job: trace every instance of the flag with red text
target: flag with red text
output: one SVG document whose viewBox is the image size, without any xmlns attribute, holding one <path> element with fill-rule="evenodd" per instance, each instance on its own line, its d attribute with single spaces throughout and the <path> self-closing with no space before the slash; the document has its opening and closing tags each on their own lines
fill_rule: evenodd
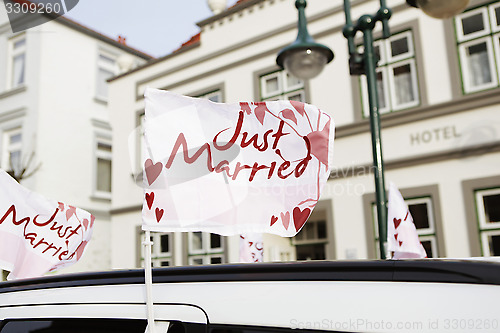
<svg viewBox="0 0 500 333">
<path fill-rule="evenodd" d="M 387 233 L 388 251 L 393 252 L 392 259 L 418 258 L 426 258 L 427 255 L 419 239 L 416 228 L 408 207 L 399 191 L 391 181 L 389 189 L 388 210 L 388 224 Z"/>
<path fill-rule="evenodd" d="M 144 177 L 143 229 L 154 231 L 203 231 L 226 235 L 253 233 L 270 233 L 291 237 L 301 229 L 318 201 L 332 167 L 334 123 L 330 115 L 311 105 L 295 101 L 245 102 L 231 104 L 215 103 L 205 99 L 192 98 L 157 89 L 147 89 L 145 95 L 146 104 L 144 130 L 146 156 L 143 161 Z"/>
<path fill-rule="evenodd" d="M 77 262 L 81 257 L 91 237 L 94 223 L 94 216 L 84 210 L 59 202 L 50 200 L 23 187 L 3 170 L 0 169 L 0 268 L 10 271 L 8 279 L 26 278 L 40 276 L 48 272 Z"/>
</svg>

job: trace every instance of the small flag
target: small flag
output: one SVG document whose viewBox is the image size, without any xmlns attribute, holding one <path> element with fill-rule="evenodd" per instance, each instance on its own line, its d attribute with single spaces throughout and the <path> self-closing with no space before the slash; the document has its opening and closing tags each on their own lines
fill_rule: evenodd
<svg viewBox="0 0 500 333">
<path fill-rule="evenodd" d="M 240 262 L 244 263 L 263 262 L 263 239 L 262 234 L 257 234 L 247 233 L 249 234 L 240 235 Z"/>
<path fill-rule="evenodd" d="M 0 268 L 10 271 L 8 279 L 36 277 L 59 268 L 73 264 L 81 258 L 91 237 L 95 218 L 89 213 L 78 208 L 48 199 L 23 187 L 4 171 L 0 169 Z"/>
<path fill-rule="evenodd" d="M 145 95 L 146 103 L 144 133 L 147 156 L 143 162 L 145 195 L 143 207 L 143 229 L 153 231 L 202 231 L 226 235 L 266 232 L 289 237 L 293 236 L 302 228 L 320 197 L 322 189 L 328 178 L 333 156 L 333 119 L 313 105 L 292 101 L 254 102 L 243 102 L 231 104 L 215 103 L 205 99 L 192 98 L 154 89 L 147 89 Z"/>
<path fill-rule="evenodd" d="M 388 250 L 393 254 L 392 259 L 426 258 L 427 257 L 426 253 L 418 237 L 417 231 L 408 207 L 405 202 L 401 194 L 394 184 L 391 181 L 389 189 L 388 210 L 388 222 L 387 234 Z"/>
</svg>

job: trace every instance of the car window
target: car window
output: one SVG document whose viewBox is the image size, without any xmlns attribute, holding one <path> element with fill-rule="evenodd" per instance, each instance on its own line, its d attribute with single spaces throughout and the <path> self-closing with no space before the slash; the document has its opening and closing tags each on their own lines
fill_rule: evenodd
<svg viewBox="0 0 500 333">
<path fill-rule="evenodd" d="M 146 320 L 124 319 L 94 319 L 66 318 L 64 319 L 41 319 L 6 320 L 0 324 L 0 332 L 5 333 L 86 333 L 90 332 L 95 333 L 116 332 L 125 333 L 135 333 L 137 332 L 144 333 L 147 324 Z"/>
</svg>

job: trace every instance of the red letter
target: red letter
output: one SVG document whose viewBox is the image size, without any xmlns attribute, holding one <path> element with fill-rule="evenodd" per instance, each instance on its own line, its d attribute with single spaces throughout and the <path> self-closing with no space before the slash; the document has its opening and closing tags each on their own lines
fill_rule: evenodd
<svg viewBox="0 0 500 333">
<path fill-rule="evenodd" d="M 217 143 L 217 139 L 218 135 L 230 128 L 228 128 L 221 131 L 214 137 L 213 142 L 214 147 L 220 151 L 223 151 L 228 149 L 231 148 L 234 143 L 235 143 L 238 136 L 241 130 L 243 121 L 244 113 L 240 111 L 235 131 L 232 137 L 228 143 L 224 145 L 219 146 Z"/>
<path fill-rule="evenodd" d="M 212 159 L 210 145 L 207 143 L 201 146 L 199 150 L 191 157 L 189 157 L 187 143 L 184 134 L 180 133 L 175 143 L 168 161 L 165 166 L 168 170 L 172 164 L 176 154 L 180 146 L 183 146 L 183 151 L 184 161 L 189 164 L 194 163 L 203 152 L 205 150 L 207 150 L 207 168 L 211 173 L 214 169 L 212 165 Z"/>
<path fill-rule="evenodd" d="M 282 175 L 282 171 L 283 171 L 289 167 L 291 165 L 290 162 L 286 161 L 283 163 L 282 163 L 278 169 L 277 174 L 279 178 L 285 179 L 290 176 L 293 172 L 292 172 L 287 175 Z"/>
</svg>

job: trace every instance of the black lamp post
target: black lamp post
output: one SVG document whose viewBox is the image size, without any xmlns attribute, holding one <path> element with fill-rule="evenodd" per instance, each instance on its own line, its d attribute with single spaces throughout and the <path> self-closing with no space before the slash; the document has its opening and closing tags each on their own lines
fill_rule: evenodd
<svg viewBox="0 0 500 333">
<path fill-rule="evenodd" d="M 382 22 L 383 38 L 390 37 L 388 21 L 391 16 L 391 11 L 386 5 L 385 0 L 380 0 L 380 9 L 373 15 L 364 15 L 360 17 L 356 24 L 352 23 L 350 11 L 350 0 L 344 0 L 344 9 L 346 21 L 343 32 L 348 42 L 350 75 L 365 75 L 367 80 L 368 95 L 370 114 L 370 123 L 377 211 L 379 237 L 380 257 L 386 259 L 385 245 L 387 234 L 387 204 L 384 175 L 384 166 L 381 141 L 376 69 L 377 61 L 373 45 L 373 30 L 378 21 Z M 333 58 L 333 52 L 327 47 L 314 41 L 307 31 L 305 12 L 306 0 L 296 0 L 295 5 L 298 10 L 298 36 L 296 41 L 281 50 L 278 54 L 276 61 L 279 66 L 285 69 L 295 76 L 302 79 L 309 79 L 318 75 L 326 63 L 330 62 Z M 435 18 L 448 18 L 461 12 L 468 4 L 469 0 L 406 0 L 407 4 L 414 7 L 420 8 L 428 15 Z M 363 42 L 364 50 L 362 54 L 358 52 L 354 44 L 354 36 L 360 31 L 363 35 Z"/>
</svg>

